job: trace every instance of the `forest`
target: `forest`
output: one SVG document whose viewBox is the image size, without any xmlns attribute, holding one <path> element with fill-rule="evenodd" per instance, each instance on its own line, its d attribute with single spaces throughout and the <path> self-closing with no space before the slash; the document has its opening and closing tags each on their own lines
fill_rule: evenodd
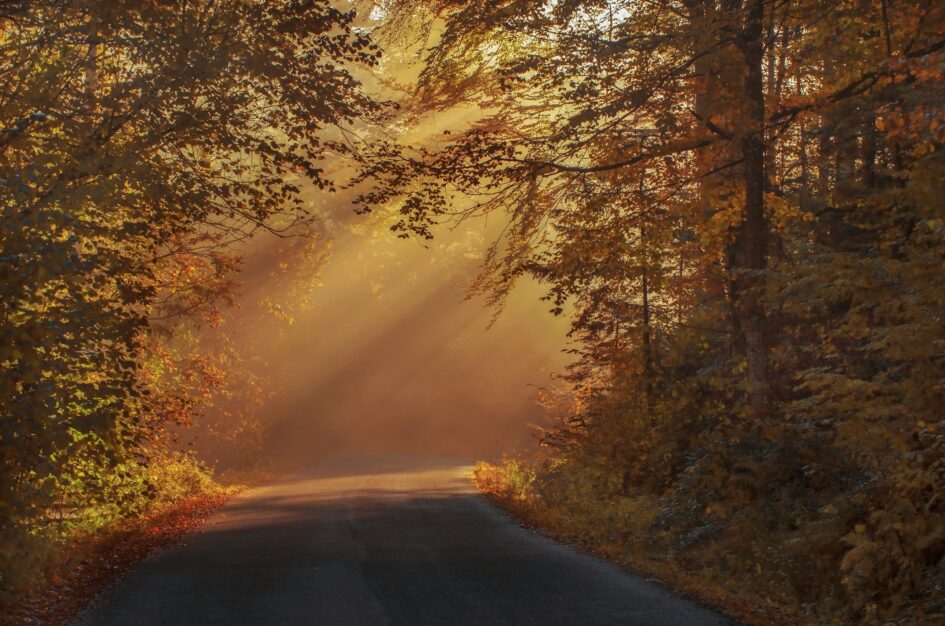
<svg viewBox="0 0 945 626">
<path fill-rule="evenodd" d="M 277 433 L 261 416 L 276 393 L 247 338 L 262 324 L 291 326 L 300 310 L 320 300 L 319 272 L 333 250 L 331 223 L 359 221 L 396 239 L 390 250 L 435 248 L 463 225 L 491 223 L 481 256 L 454 251 L 443 263 L 477 261 L 462 285 L 498 325 L 522 289 L 567 327 L 567 365 L 538 393 L 544 416 L 533 450 L 506 440 L 506 456 L 476 465 L 477 487 L 532 528 L 657 578 L 750 624 L 933 624 L 945 619 L 945 19 L 945 2 L 923 0 L 0 0 L 0 487 L 0 606 L 13 606 L 43 589 L 77 544 L 198 499 L 223 500 L 245 474 L 263 471 Z M 267 296 L 248 308 L 235 306 L 245 285 L 247 252 L 262 239 L 273 268 L 260 283 Z M 481 365 L 502 374 L 510 358 Z M 328 219 L 322 205 L 342 207 Z"/>
</svg>

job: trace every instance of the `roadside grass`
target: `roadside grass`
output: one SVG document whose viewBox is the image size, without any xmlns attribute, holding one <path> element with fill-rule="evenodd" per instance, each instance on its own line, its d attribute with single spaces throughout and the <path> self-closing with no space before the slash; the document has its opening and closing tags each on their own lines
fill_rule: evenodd
<svg viewBox="0 0 945 626">
<path fill-rule="evenodd" d="M 473 469 L 473 481 L 480 490 L 524 525 L 564 543 L 596 555 L 633 570 L 703 604 L 713 607 L 744 624 L 763 626 L 796 626 L 829 622 L 812 621 L 809 617 L 795 613 L 775 600 L 737 587 L 707 561 L 700 567 L 680 566 L 665 549 L 666 541 L 652 530 L 659 508 L 658 499 L 648 496 L 602 500 L 595 499 L 589 491 L 571 493 L 574 497 L 552 501 L 542 495 L 536 486 L 540 478 L 536 467 L 522 460 L 508 458 L 498 465 L 480 462 Z"/>
<path fill-rule="evenodd" d="M 5 585 L 0 597 L 0 625 L 63 624 L 71 622 L 96 595 L 116 580 L 120 575 L 151 554 L 175 542 L 204 523 L 216 510 L 249 485 L 266 478 L 265 474 L 246 472 L 218 479 L 205 467 L 186 454 L 173 454 L 142 468 L 143 475 L 134 478 L 148 489 L 140 489 L 134 499 L 126 500 L 124 512 L 108 507 L 86 507 L 80 510 L 61 509 L 47 514 L 47 523 L 36 523 L 22 548 L 23 558 L 4 566 L 4 577 L 15 584 Z"/>
</svg>

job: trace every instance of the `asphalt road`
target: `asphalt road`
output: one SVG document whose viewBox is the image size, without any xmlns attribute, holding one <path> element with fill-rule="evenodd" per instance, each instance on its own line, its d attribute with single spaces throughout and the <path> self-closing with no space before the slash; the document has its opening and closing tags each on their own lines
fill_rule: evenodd
<svg viewBox="0 0 945 626">
<path fill-rule="evenodd" d="M 388 463 L 367 471 L 335 464 L 249 492 L 227 505 L 200 531 L 188 537 L 183 544 L 148 559 L 99 599 L 79 623 L 90 625 L 154 625 L 169 626 L 219 624 L 429 625 L 562 624 L 585 626 L 610 624 L 686 626 L 727 624 L 723 618 L 648 581 L 524 529 L 470 488 L 464 467 Z"/>
</svg>

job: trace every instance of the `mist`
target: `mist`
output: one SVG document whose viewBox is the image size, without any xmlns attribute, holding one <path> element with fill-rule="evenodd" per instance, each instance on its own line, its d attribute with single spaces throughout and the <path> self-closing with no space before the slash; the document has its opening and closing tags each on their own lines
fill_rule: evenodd
<svg viewBox="0 0 945 626">
<path fill-rule="evenodd" d="M 539 285 L 523 281 L 499 311 L 469 293 L 485 252 L 499 232 L 498 223 L 481 218 L 441 228 L 432 242 L 399 239 L 389 230 L 390 220 L 383 217 L 358 217 L 345 199 L 311 192 L 319 229 L 303 241 L 267 234 L 245 244 L 238 296 L 227 312 L 223 331 L 232 333 L 238 350 L 270 387 L 271 395 L 255 416 L 264 431 L 266 459 L 278 465 L 295 466 L 338 455 L 402 455 L 473 460 L 535 445 L 535 428 L 547 419 L 535 396 L 568 361 L 565 320 L 550 315 Z M 226 463 L 226 449 L 204 452 Z"/>
<path fill-rule="evenodd" d="M 453 222 L 434 229 L 434 241 L 402 240 L 389 230 L 396 220 L 396 207 L 366 217 L 354 213 L 354 191 L 328 193 L 309 188 L 305 195 L 314 219 L 310 228 L 304 242 L 264 233 L 243 244 L 238 293 L 224 326 L 254 374 L 267 381 L 270 397 L 254 417 L 263 429 L 265 458 L 277 464 L 307 464 L 329 455 L 403 455 L 471 460 L 527 449 L 536 443 L 536 428 L 549 420 L 535 398 L 569 362 L 566 317 L 552 317 L 541 286 L 523 277 L 499 311 L 469 293 L 488 248 L 501 234 L 505 221 L 498 215 Z M 418 79 L 417 45 L 398 42 L 373 73 L 357 67 L 353 73 L 380 99 L 400 99 Z M 407 145 L 431 145 L 447 130 L 459 130 L 483 116 L 477 107 L 459 106 L 403 122 L 398 138 Z M 345 180 L 347 163 L 330 161 L 321 165 L 336 179 Z M 227 450 L 211 449 L 203 456 L 226 465 Z"/>
</svg>

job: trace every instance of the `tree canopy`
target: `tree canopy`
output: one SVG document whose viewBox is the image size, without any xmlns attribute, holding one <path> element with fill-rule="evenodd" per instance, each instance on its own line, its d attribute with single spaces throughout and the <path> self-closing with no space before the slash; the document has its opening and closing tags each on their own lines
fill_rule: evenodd
<svg viewBox="0 0 945 626">
<path fill-rule="evenodd" d="M 544 282 L 553 312 L 570 315 L 579 359 L 570 374 L 578 401 L 546 440 L 552 449 L 536 480 L 541 500 L 566 509 L 592 501 L 658 497 L 654 509 L 672 538 L 716 534 L 689 547 L 696 562 L 740 575 L 743 586 L 757 585 L 760 570 L 792 581 L 778 591 L 799 606 L 843 602 L 855 619 L 917 611 L 941 579 L 945 519 L 942 504 L 942 311 L 943 207 L 936 191 L 943 166 L 945 7 L 930 1 L 689 0 L 564 2 L 391 0 L 385 8 L 400 19 L 427 23 L 428 46 L 413 107 L 419 120 L 465 102 L 483 111 L 477 123 L 444 135 L 439 146 L 419 148 L 381 141 L 359 147 L 365 174 L 384 183 L 361 197 L 365 210 L 393 203 L 401 212 L 400 232 L 429 238 L 439 222 L 475 213 L 502 213 L 509 225 L 485 266 L 478 286 L 499 303 L 518 278 L 530 275 Z M 739 542 L 750 527 L 766 529 L 745 544 Z M 719 565 L 718 545 L 732 551 Z M 792 556 L 763 557 L 764 549 Z"/>
<path fill-rule="evenodd" d="M 259 379 L 224 375 L 240 361 L 232 338 L 217 336 L 211 350 L 191 333 L 196 322 L 214 323 L 234 289 L 235 243 L 261 232 L 288 235 L 312 223 L 302 188 L 355 192 L 358 212 L 394 211 L 398 236 L 428 240 L 447 222 L 495 214 L 505 227 L 487 254 L 474 288 L 498 308 L 521 278 L 539 280 L 550 312 L 569 320 L 575 362 L 545 399 L 560 421 L 542 433 L 543 455 L 485 472 L 487 489 L 588 546 L 672 563 L 702 580 L 721 579 L 777 611 L 813 622 L 877 623 L 939 618 L 945 577 L 945 323 L 945 195 L 945 4 L 937 0 L 223 0 L 0 0 L 0 462 L 0 557 L 9 561 L 32 553 L 44 524 L 100 505 L 120 509 L 155 487 L 142 469 L 160 465 L 179 426 L 193 422 L 213 385 L 246 398 L 241 416 L 258 408 Z M 431 141 L 410 141 L 410 131 L 458 110 L 475 113 Z M 367 68 L 388 91 L 405 91 L 399 114 L 357 80 Z M 391 68 L 410 56 L 419 78 L 404 88 Z M 327 171 L 328 156 L 352 165 L 342 180 Z M 258 431 L 242 424 L 243 444 L 258 445 Z M 209 418 L 196 427 L 226 437 Z"/>
<path fill-rule="evenodd" d="M 182 316 L 208 316 L 227 290 L 233 261 L 225 246 L 260 229 L 286 228 L 309 219 L 299 191 L 304 183 L 330 189 L 332 182 L 321 168 L 326 130 L 377 115 L 383 107 L 363 93 L 351 67 L 374 65 L 380 53 L 365 31 L 353 27 L 354 11 L 343 11 L 327 0 L 176 2 L 74 0 L 69 2 L 3 2 L 0 20 L 0 190 L 4 214 L 0 225 L 0 460 L 4 469 L 0 484 L 1 554 L 5 562 L 25 548 L 22 528 L 69 492 L 112 501 L 148 454 L 147 444 L 165 425 L 167 403 L 140 374 L 156 322 Z"/>
</svg>

